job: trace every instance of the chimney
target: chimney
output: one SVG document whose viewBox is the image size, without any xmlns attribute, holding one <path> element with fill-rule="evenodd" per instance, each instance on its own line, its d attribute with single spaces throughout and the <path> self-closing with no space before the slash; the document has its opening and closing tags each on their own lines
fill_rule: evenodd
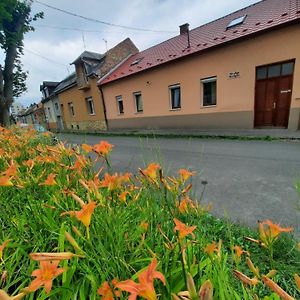
<svg viewBox="0 0 300 300">
<path fill-rule="evenodd" d="M 189 33 L 189 24 L 187 23 L 184 24 L 179 26 L 180 30 L 180 35 L 184 34 Z"/>
<path fill-rule="evenodd" d="M 187 35 L 187 48 L 190 48 L 190 40 L 189 29 L 189 25 L 190 24 L 186 23 L 184 24 L 180 26 L 179 25 L 180 31 L 180 35 L 188 34 Z"/>
</svg>

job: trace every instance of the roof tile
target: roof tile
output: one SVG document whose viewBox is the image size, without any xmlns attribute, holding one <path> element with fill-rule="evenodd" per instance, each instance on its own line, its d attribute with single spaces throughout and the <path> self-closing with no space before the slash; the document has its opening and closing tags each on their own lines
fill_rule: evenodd
<svg viewBox="0 0 300 300">
<path fill-rule="evenodd" d="M 212 47 L 223 44 L 263 31 L 270 30 L 278 26 L 294 22 L 300 22 L 300 0 L 264 0 L 257 3 L 237 11 L 219 19 L 196 28 L 190 31 L 190 47 L 188 47 L 188 42 L 186 34 L 179 35 L 172 38 L 150 48 L 131 56 L 108 77 L 102 79 L 97 83 L 102 84 L 125 77 L 186 56 L 203 51 Z M 243 23 L 229 28 L 226 27 L 231 21 L 247 14 L 247 16 Z M 144 57 L 138 64 L 131 66 L 132 62 Z"/>
</svg>

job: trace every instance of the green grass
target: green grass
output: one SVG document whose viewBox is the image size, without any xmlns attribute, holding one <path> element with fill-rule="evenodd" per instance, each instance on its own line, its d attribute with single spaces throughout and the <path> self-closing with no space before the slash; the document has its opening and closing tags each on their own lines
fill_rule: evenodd
<svg viewBox="0 0 300 300">
<path fill-rule="evenodd" d="M 29 285 L 32 279 L 31 272 L 38 268 L 38 263 L 30 259 L 29 254 L 35 252 L 64 252 L 68 251 L 82 255 L 81 251 L 76 250 L 65 237 L 66 230 L 72 235 L 84 253 L 84 257 L 77 257 L 60 262 L 60 267 L 66 267 L 67 271 L 54 280 L 51 292 L 47 295 L 42 287 L 33 293 L 27 295 L 25 299 L 100 299 L 97 290 L 104 281 L 132 279 L 137 280 L 136 273 L 147 267 L 155 255 L 158 262 L 158 269 L 166 278 L 166 286 L 155 280 L 155 289 L 160 299 L 171 299 L 171 293 L 177 293 L 187 289 L 185 278 L 189 272 L 194 279 L 197 290 L 209 278 L 214 288 L 214 299 L 254 299 L 254 293 L 262 299 L 279 299 L 269 289 L 260 282 L 255 288 L 244 287 L 234 276 L 232 270 L 238 269 L 250 277 L 254 277 L 245 263 L 245 255 L 237 266 L 235 262 L 232 247 L 238 245 L 250 253 L 254 265 L 259 267 L 261 275 L 267 273 L 273 268 L 277 270 L 274 280 L 295 299 L 300 297 L 293 278 L 293 273 L 300 273 L 300 252 L 297 248 L 295 240 L 288 234 L 284 234 L 274 243 L 274 259 L 271 260 L 268 250 L 246 240 L 246 236 L 259 239 L 258 231 L 232 223 L 228 219 L 217 219 L 199 205 L 183 213 L 178 210 L 178 203 L 187 195 L 181 193 L 190 181 L 184 182 L 179 178 L 163 178 L 170 190 L 162 183 L 156 170 L 156 178 L 152 179 L 138 172 L 111 190 L 102 186 L 105 171 L 113 173 L 101 156 L 104 170 L 100 174 L 100 182 L 95 190 L 85 188 L 82 182 L 86 184 L 94 180 L 93 162 L 87 160 L 80 171 L 72 168 L 77 157 L 82 157 L 81 149 L 68 149 L 59 145 L 52 148 L 46 148 L 48 138 L 36 137 L 26 137 L 22 132 L 14 131 L 9 134 L 2 133 L 0 140 L 0 147 L 6 151 L 0 158 L 0 173 L 5 171 L 12 161 L 18 165 L 17 174 L 12 176 L 13 187 L 0 187 L 0 244 L 7 239 L 11 240 L 3 252 L 3 261 L 0 261 L 0 275 L 7 271 L 6 279 L 0 282 L 0 288 L 5 290 L 10 294 L 16 294 Z M 85 202 L 96 201 L 97 206 L 92 216 L 88 240 L 85 226 L 76 218 L 61 214 L 67 211 L 77 211 L 81 208 L 69 192 L 73 192 Z M 190 235 L 182 241 L 174 231 L 174 217 L 190 226 L 195 225 L 194 237 Z M 211 257 L 203 250 L 210 242 L 223 240 L 220 257 L 216 253 Z M 50 173 L 56 174 L 56 184 L 52 186 L 40 185 Z M 30 172 L 24 161 L 35 158 L 35 164 Z M 119 197 L 122 191 L 128 191 L 126 202 L 121 201 Z M 144 221 L 149 225 L 147 229 L 140 226 Z M 81 235 L 76 234 L 73 230 L 74 226 L 80 231 Z M 127 299 L 129 295 L 123 292 L 123 299 Z"/>
</svg>

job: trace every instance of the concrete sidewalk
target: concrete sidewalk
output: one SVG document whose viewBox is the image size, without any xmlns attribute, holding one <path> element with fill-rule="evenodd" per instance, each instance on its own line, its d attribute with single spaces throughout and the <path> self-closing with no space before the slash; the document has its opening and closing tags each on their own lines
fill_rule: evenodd
<svg viewBox="0 0 300 300">
<path fill-rule="evenodd" d="M 281 139 L 286 140 L 300 140 L 300 130 L 294 131 L 286 129 L 146 129 L 134 130 L 130 129 L 126 130 L 125 129 L 121 130 L 112 130 L 96 132 L 92 134 L 119 136 L 144 136 L 171 137 L 177 137 L 213 138 L 236 139 L 270 140 L 274 139 L 275 140 Z"/>
</svg>

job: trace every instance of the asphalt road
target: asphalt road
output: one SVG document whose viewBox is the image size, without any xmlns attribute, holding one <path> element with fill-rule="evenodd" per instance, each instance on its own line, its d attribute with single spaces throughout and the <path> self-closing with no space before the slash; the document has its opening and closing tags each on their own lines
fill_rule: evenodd
<svg viewBox="0 0 300 300">
<path fill-rule="evenodd" d="M 176 173 L 178 169 L 185 168 L 196 171 L 197 175 L 193 179 L 194 198 L 199 199 L 203 190 L 202 180 L 208 181 L 201 200 L 204 203 L 212 202 L 213 206 L 212 213 L 217 216 L 222 216 L 226 215 L 236 222 L 244 223 L 251 226 L 256 226 L 257 220 L 270 219 L 282 225 L 294 227 L 296 236 L 300 237 L 300 199 L 295 188 L 295 181 L 300 178 L 300 142 L 290 141 L 248 141 L 214 140 L 184 139 L 180 138 L 172 139 L 159 138 L 155 139 L 149 138 L 123 137 L 105 137 L 86 135 L 60 134 L 59 138 L 65 142 L 77 144 L 85 143 L 93 145 L 105 139 L 114 145 L 111 160 L 114 171 L 125 171 L 136 172 L 139 167 L 143 167 L 150 162 L 159 162 L 164 168 L 165 172 L 172 175 Z"/>
</svg>

